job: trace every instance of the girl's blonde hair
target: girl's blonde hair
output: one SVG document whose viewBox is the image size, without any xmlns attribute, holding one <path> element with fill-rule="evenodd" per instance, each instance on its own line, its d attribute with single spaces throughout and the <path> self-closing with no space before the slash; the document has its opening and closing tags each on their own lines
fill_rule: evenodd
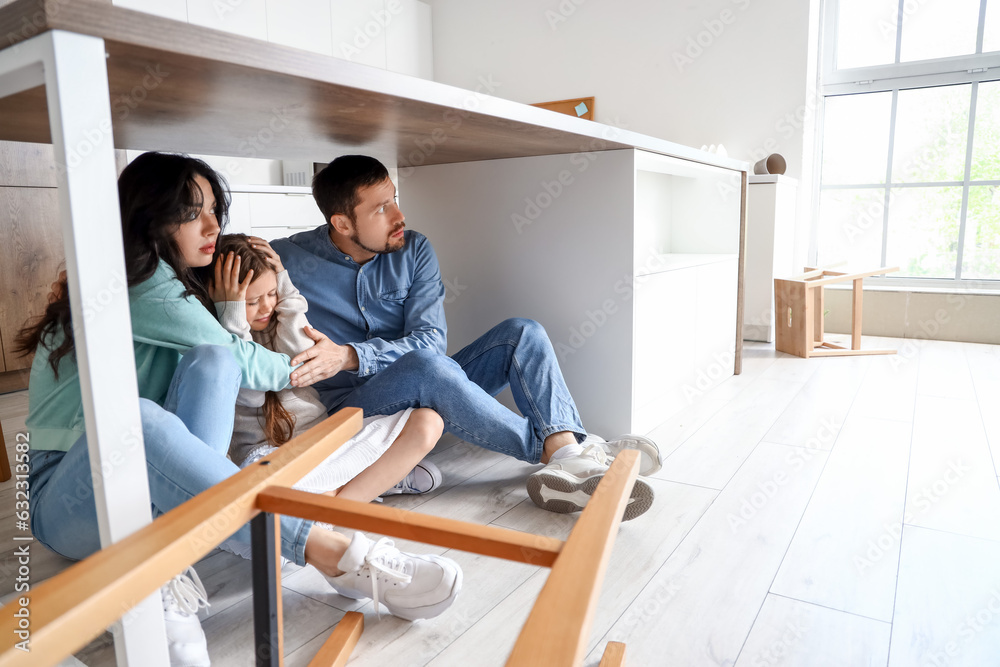
<svg viewBox="0 0 1000 667">
<path fill-rule="evenodd" d="M 251 245 L 248 237 L 242 233 L 218 236 L 216 247 L 217 257 L 233 252 L 241 259 L 239 281 L 243 281 L 250 270 L 254 272 L 253 281 L 268 272 L 274 270 L 265 254 Z M 295 417 L 287 411 L 274 391 L 267 391 L 258 419 L 263 418 L 261 425 L 267 441 L 275 447 L 279 447 L 290 440 L 295 427 Z M 274 327 L 275 319 L 270 324 Z"/>
</svg>

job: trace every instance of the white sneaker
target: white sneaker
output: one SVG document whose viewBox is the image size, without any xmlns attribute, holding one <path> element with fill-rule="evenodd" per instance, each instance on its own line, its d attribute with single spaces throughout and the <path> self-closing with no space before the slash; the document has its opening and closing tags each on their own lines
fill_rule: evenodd
<svg viewBox="0 0 1000 667">
<path fill-rule="evenodd" d="M 408 554 L 398 550 L 392 541 L 384 537 L 374 542 L 359 532 L 355 532 L 352 541 L 337 567 L 345 573 L 335 577 L 324 576 L 337 593 L 352 599 L 372 598 L 375 602 L 376 614 L 380 616 L 379 603 L 384 604 L 390 613 L 405 620 L 432 618 L 442 613 L 453 603 L 462 587 L 462 571 L 455 561 L 441 556 Z"/>
<path fill-rule="evenodd" d="M 608 457 L 601 444 L 592 444 L 579 455 L 553 461 L 527 478 L 527 490 L 532 500 L 541 508 L 558 513 L 569 513 L 583 510 L 608 468 Z M 652 504 L 655 495 L 651 486 L 643 480 L 637 478 L 622 519 L 626 521 L 636 518 L 647 511 Z"/>
<path fill-rule="evenodd" d="M 197 614 L 199 609 L 209 606 L 205 589 L 197 573 L 192 566 L 183 573 L 178 575 L 161 588 L 170 663 L 171 667 L 210 667 L 210 662 L 206 638 Z"/>
<path fill-rule="evenodd" d="M 442 483 L 442 475 L 440 469 L 428 460 L 424 459 L 402 480 L 393 487 L 382 493 L 380 497 L 402 494 L 425 494 L 439 487 Z"/>
<path fill-rule="evenodd" d="M 654 441 L 644 436 L 632 434 L 626 434 L 618 437 L 608 442 L 601 442 L 602 446 L 612 460 L 623 450 L 635 450 L 641 453 L 639 475 L 648 476 L 660 470 L 662 466 L 662 456 L 658 447 Z M 588 435 L 588 441 L 593 437 L 599 437 Z"/>
</svg>

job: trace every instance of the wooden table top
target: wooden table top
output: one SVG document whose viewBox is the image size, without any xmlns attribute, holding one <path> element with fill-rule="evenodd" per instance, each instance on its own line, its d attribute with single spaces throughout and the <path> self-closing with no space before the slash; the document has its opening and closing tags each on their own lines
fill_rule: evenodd
<svg viewBox="0 0 1000 667">
<path fill-rule="evenodd" d="M 747 163 L 633 132 L 434 82 L 113 6 L 106 0 L 19 0 L 0 8 L 0 48 L 12 47 L 23 38 L 52 29 L 102 37 L 106 43 L 115 145 L 119 148 L 325 162 L 340 154 L 363 152 L 377 157 L 389 165 L 407 166 L 618 149 L 637 148 L 736 170 L 747 170 Z M 0 99 L 0 140 L 51 142 L 43 87 Z"/>
</svg>

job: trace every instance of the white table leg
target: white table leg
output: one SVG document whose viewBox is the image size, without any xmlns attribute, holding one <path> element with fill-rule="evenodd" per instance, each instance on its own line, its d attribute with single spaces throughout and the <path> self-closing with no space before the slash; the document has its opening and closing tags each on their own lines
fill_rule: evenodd
<svg viewBox="0 0 1000 667">
<path fill-rule="evenodd" d="M 151 522 L 150 500 L 143 447 L 117 191 L 105 49 L 103 39 L 52 30 L 0 52 L 0 95 L 8 95 L 45 83 L 51 132 L 57 162 L 60 208 L 76 348 L 101 541 L 103 547 L 119 540 Z M 115 631 L 118 665 L 168 666 L 160 596 L 158 591 L 133 609 Z"/>
</svg>

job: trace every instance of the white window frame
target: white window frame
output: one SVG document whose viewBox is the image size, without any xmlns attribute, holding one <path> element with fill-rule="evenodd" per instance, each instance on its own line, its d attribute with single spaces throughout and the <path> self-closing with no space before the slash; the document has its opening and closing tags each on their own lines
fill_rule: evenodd
<svg viewBox="0 0 1000 667">
<path fill-rule="evenodd" d="M 874 287 L 925 288 L 964 292 L 975 291 L 1000 292 L 1000 280 L 963 279 L 961 275 L 964 247 L 978 87 L 980 82 L 1000 80 L 1000 51 L 982 53 L 987 0 L 980 0 L 979 17 L 975 54 L 928 60 L 899 63 L 904 16 L 923 0 L 898 0 L 894 64 L 839 69 L 835 67 L 838 38 L 838 18 L 839 0 L 825 0 L 823 8 L 820 47 L 820 96 L 818 128 L 823 128 L 826 98 L 850 94 L 884 92 L 892 92 L 889 144 L 886 169 L 886 182 L 877 186 L 885 191 L 882 237 L 882 261 L 884 266 L 888 236 L 889 198 L 893 189 L 915 187 L 944 186 L 959 186 L 963 188 L 957 255 L 956 277 L 952 279 L 884 276 L 867 279 Z M 971 97 L 964 181 L 924 183 L 892 183 L 891 176 L 898 92 L 901 90 L 971 83 Z M 822 189 L 853 188 L 872 186 L 877 184 L 839 185 L 821 186 L 823 137 L 821 130 L 816 137 L 813 189 L 813 212 L 810 236 L 809 259 L 814 266 L 818 260 L 819 212 Z M 976 180 L 973 185 L 1000 185 L 1000 180 Z"/>
</svg>

